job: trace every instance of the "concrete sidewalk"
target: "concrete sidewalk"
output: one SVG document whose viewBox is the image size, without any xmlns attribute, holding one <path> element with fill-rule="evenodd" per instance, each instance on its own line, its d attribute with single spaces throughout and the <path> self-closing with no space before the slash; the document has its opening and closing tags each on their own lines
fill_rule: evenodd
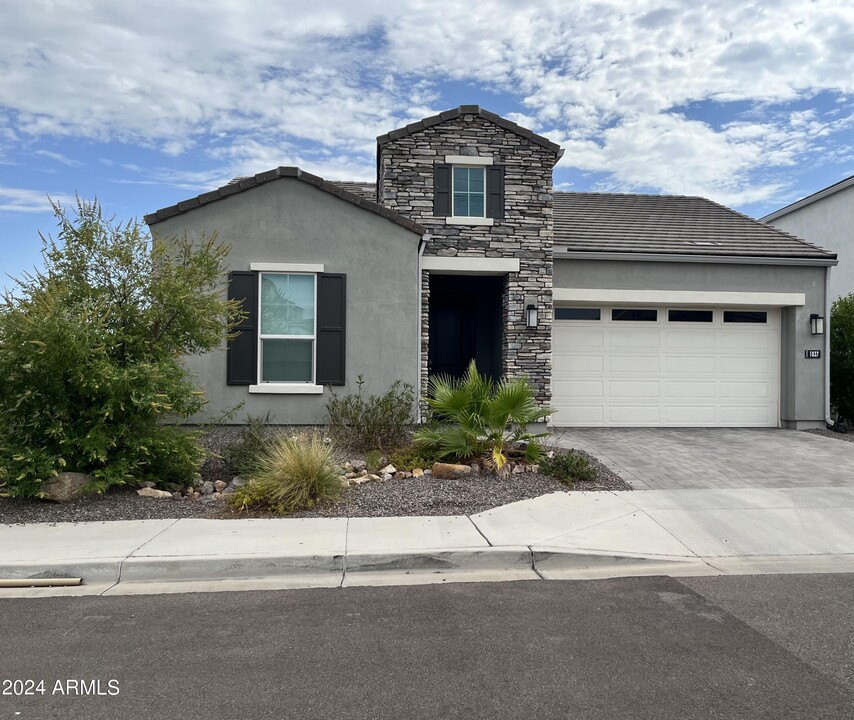
<svg viewBox="0 0 854 720">
<path fill-rule="evenodd" d="M 809 488 L 556 493 L 508 505 L 473 516 L 328 519 L 212 520 L 194 519 L 15 525 L 0 526 L 0 578 L 83 577 L 84 587 L 1 590 L 0 596 L 166 592 L 299 587 L 319 587 L 455 581 L 608 577 L 631 575 L 705 575 L 768 572 L 854 572 L 854 488 L 815 487 Z"/>
</svg>

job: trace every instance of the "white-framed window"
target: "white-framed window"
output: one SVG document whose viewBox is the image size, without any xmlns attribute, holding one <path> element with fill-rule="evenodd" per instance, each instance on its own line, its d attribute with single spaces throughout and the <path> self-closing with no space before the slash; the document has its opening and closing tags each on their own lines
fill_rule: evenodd
<svg viewBox="0 0 854 720">
<path fill-rule="evenodd" d="M 484 166 L 453 165 L 452 170 L 452 217 L 473 217 L 486 218 L 486 171 Z"/>
<path fill-rule="evenodd" d="M 315 379 L 317 280 L 314 273 L 271 272 L 259 272 L 259 285 L 258 382 L 264 384 L 314 385 Z"/>
</svg>

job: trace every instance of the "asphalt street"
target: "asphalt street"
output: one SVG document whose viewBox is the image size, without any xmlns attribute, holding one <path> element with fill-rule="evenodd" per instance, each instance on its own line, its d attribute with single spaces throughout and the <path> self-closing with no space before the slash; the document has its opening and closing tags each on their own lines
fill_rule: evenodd
<svg viewBox="0 0 854 720">
<path fill-rule="evenodd" d="M 0 695 L 0 719 L 81 718 L 91 719 L 360 718 L 654 718 L 658 720 L 700 718 L 851 719 L 854 715 L 854 575 L 799 575 L 677 579 L 655 577 L 589 581 L 520 582 L 173 595 L 20 599 L 0 600 L 0 681 L 10 680 L 9 693 Z M 28 686 L 37 688 L 32 695 L 19 695 Z"/>
</svg>

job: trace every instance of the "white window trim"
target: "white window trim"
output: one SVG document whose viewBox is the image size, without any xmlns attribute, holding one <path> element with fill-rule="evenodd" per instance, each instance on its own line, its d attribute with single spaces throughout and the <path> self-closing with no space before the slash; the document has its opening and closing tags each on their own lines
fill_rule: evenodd
<svg viewBox="0 0 854 720">
<path fill-rule="evenodd" d="M 453 155 L 447 155 L 444 157 L 445 163 L 455 165 L 469 165 L 490 166 L 494 164 L 492 157 Z"/>
<path fill-rule="evenodd" d="M 324 273 L 324 264 L 279 263 L 255 262 L 250 264 L 250 271 L 269 272 L 274 273 L 303 274 Z"/>
<path fill-rule="evenodd" d="M 557 303 L 590 303 L 625 306 L 629 304 L 654 306 L 669 305 L 701 306 L 708 305 L 735 307 L 766 307 L 799 306 L 805 305 L 805 293 L 713 291 L 626 290 L 609 289 L 553 288 L 553 300 Z"/>
<path fill-rule="evenodd" d="M 481 169 L 483 172 L 483 208 L 484 214 L 481 216 L 450 216 L 446 218 L 446 224 L 482 225 L 487 226 L 493 226 L 493 218 L 486 217 L 488 196 L 486 172 L 484 166 L 476 163 L 467 162 L 460 162 L 452 165 L 451 170 L 450 197 L 451 210 L 454 210 L 455 201 L 454 197 L 455 193 L 454 188 L 454 170 L 458 167 Z"/>
<path fill-rule="evenodd" d="M 258 320 L 257 351 L 257 377 L 260 382 L 256 385 L 249 385 L 249 393 L 292 394 L 315 394 L 323 392 L 323 386 L 316 385 L 317 314 L 317 299 L 318 285 L 316 273 L 310 272 L 276 271 L 261 271 L 258 276 Z M 294 274 L 309 275 L 313 277 L 314 305 L 313 333 L 311 337 L 303 335 L 265 335 L 261 332 L 262 298 L 263 276 L 266 274 Z M 264 339 L 273 340 L 311 340 L 312 344 L 311 375 L 311 382 L 263 381 L 263 343 Z M 286 264 L 277 264 L 281 266 Z"/>
<path fill-rule="evenodd" d="M 451 257 L 431 256 L 425 256 L 422 260 L 422 269 L 441 274 L 481 274 L 500 275 L 520 271 L 520 258 L 492 258 L 455 256 Z"/>
<path fill-rule="evenodd" d="M 322 394 L 325 386 L 312 384 L 297 384 L 275 383 L 261 383 L 263 384 L 250 385 L 248 391 L 253 394 Z"/>
</svg>

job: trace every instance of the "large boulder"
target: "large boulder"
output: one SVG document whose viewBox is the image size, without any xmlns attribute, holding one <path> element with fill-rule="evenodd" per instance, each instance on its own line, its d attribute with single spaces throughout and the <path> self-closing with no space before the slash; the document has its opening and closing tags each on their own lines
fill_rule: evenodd
<svg viewBox="0 0 854 720">
<path fill-rule="evenodd" d="M 41 491 L 44 495 L 44 499 L 54 502 L 59 502 L 61 503 L 73 501 L 81 495 L 84 487 L 93 481 L 93 477 L 85 473 L 71 472 L 63 472 L 41 483 Z"/>
<path fill-rule="evenodd" d="M 441 479 L 453 479 L 468 476 L 472 474 L 472 468 L 468 465 L 445 463 L 437 463 L 432 466 L 432 476 Z"/>
<path fill-rule="evenodd" d="M 171 492 L 154 488 L 142 488 L 137 490 L 137 494 L 142 497 L 145 497 L 161 499 L 168 499 L 173 498 L 173 494 Z"/>
</svg>

